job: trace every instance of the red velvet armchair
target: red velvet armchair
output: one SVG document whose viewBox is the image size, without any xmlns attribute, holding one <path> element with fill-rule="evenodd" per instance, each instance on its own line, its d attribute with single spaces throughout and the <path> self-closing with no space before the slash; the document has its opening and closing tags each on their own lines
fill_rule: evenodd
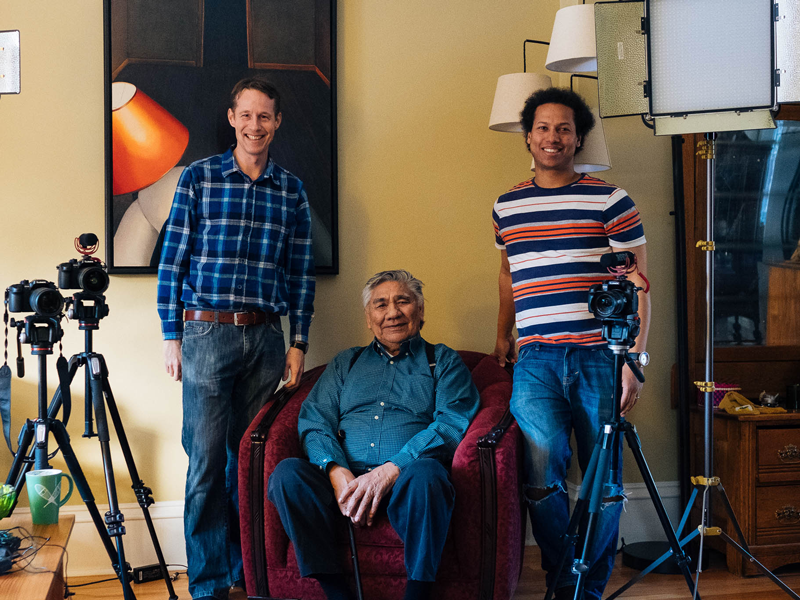
<svg viewBox="0 0 800 600">
<path fill-rule="evenodd" d="M 481 397 L 480 409 L 454 456 L 451 477 L 456 490 L 456 504 L 433 596 L 442 600 L 507 600 L 513 595 L 521 570 L 524 546 L 525 512 L 521 500 L 522 435 L 508 410 L 512 377 L 491 357 L 482 353 L 462 351 L 460 355 L 469 369 Z M 241 442 L 239 460 L 240 528 L 247 590 L 249 598 L 293 598 L 324 600 L 324 594 L 315 580 L 300 578 L 292 545 L 285 533 L 276 510 L 266 497 L 266 483 L 275 466 L 284 458 L 303 456 L 297 433 L 297 423 L 300 406 L 325 367 L 318 367 L 305 374 L 297 391 L 292 394 L 282 390 L 273 395 L 254 420 Z M 383 510 L 371 528 L 355 529 L 362 584 L 366 600 L 399 600 L 403 596 L 406 578 L 402 544 Z M 352 573 L 346 521 L 343 517 L 340 535 L 342 564 Z"/>
</svg>

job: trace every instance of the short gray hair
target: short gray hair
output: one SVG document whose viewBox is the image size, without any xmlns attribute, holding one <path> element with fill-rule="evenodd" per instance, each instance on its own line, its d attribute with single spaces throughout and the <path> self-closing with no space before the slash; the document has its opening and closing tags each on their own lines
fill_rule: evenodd
<svg viewBox="0 0 800 600">
<path fill-rule="evenodd" d="M 362 300 L 365 310 L 370 300 L 372 291 L 377 287 L 385 282 L 394 281 L 400 282 L 406 285 L 416 298 L 418 304 L 421 308 L 424 307 L 424 297 L 422 291 L 423 283 L 406 270 L 390 270 L 380 272 L 371 277 L 367 282 L 362 293 Z"/>
</svg>

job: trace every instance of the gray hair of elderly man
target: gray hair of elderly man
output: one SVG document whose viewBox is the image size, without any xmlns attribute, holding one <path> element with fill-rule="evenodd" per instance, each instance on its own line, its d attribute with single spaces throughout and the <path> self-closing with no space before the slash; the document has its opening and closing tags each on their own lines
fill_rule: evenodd
<svg viewBox="0 0 800 600">
<path fill-rule="evenodd" d="M 380 272 L 371 277 L 367 282 L 362 293 L 362 302 L 365 309 L 370 301 L 372 291 L 382 284 L 391 281 L 396 281 L 405 284 L 415 297 L 419 306 L 424 308 L 424 297 L 422 291 L 423 283 L 406 270 L 391 270 Z"/>
</svg>

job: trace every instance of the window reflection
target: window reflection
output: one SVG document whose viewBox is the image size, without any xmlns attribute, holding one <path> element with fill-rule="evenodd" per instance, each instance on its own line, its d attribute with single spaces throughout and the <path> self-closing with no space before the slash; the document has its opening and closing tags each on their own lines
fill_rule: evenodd
<svg viewBox="0 0 800 600">
<path fill-rule="evenodd" d="M 715 346 L 799 344 L 800 340 L 800 239 L 800 122 L 779 121 L 776 130 L 766 130 L 722 133 L 718 135 L 715 189 Z"/>
</svg>

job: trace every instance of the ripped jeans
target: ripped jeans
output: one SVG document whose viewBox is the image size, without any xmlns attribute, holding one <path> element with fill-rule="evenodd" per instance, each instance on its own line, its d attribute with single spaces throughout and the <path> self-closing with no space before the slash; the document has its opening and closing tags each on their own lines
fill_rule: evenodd
<svg viewBox="0 0 800 600">
<path fill-rule="evenodd" d="M 557 576 L 557 588 L 574 585 L 578 577 L 570 571 L 575 551 L 570 552 L 561 573 L 555 573 L 561 553 L 570 517 L 569 499 L 565 480 L 572 456 L 570 437 L 573 430 L 577 443 L 578 462 L 582 475 L 588 465 L 603 423 L 611 419 L 613 410 L 614 356 L 606 347 L 586 348 L 534 344 L 523 347 L 514 370 L 511 410 L 523 432 L 526 446 L 524 487 L 532 523 L 533 534 L 542 552 L 542 568 L 546 571 L 547 585 Z M 595 529 L 594 542 L 588 558 L 590 566 L 585 582 L 585 599 L 600 599 L 613 567 L 617 544 L 618 526 L 624 499 L 621 482 L 621 463 L 614 470 L 613 485 L 606 486 L 601 517 Z M 597 474 L 606 479 L 607 474 Z"/>
</svg>

